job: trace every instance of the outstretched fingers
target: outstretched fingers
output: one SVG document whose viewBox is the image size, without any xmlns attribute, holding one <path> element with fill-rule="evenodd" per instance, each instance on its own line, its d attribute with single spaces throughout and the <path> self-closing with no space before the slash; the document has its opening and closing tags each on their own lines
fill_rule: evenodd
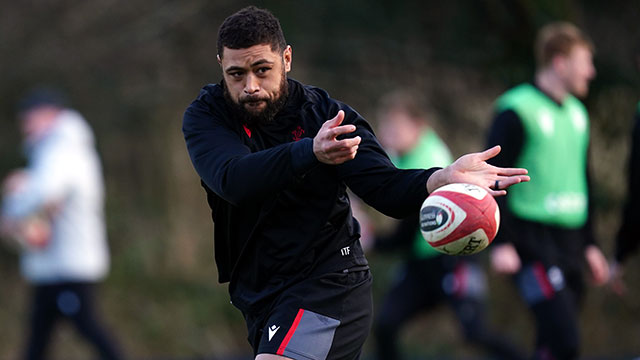
<svg viewBox="0 0 640 360">
<path fill-rule="evenodd" d="M 513 185 L 529 181 L 530 177 L 527 175 L 521 174 L 523 171 L 517 171 L 512 174 L 509 171 L 509 175 L 504 174 L 504 172 L 502 176 L 497 176 L 489 181 L 488 191 L 494 196 L 499 196 L 506 195 L 506 189 Z M 526 174 L 526 169 L 512 169 L 515 170 L 524 170 L 525 174 Z"/>
<path fill-rule="evenodd" d="M 479 153 L 478 153 L 480 157 L 480 160 L 485 161 L 490 159 L 494 157 L 499 154 L 501 150 L 501 145 L 497 145 L 493 147 Z"/>
<path fill-rule="evenodd" d="M 527 169 L 521 168 L 507 168 L 495 167 L 496 171 L 498 175 L 507 176 L 514 176 L 527 175 L 528 173 Z"/>
</svg>

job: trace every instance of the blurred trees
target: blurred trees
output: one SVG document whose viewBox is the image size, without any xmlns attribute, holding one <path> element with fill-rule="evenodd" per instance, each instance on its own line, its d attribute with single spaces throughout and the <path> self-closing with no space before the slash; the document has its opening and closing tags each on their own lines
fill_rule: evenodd
<svg viewBox="0 0 640 360">
<path fill-rule="evenodd" d="M 249 2 L 243 1 L 28 0 L 0 3 L 0 152 L 0 176 L 22 163 L 15 121 L 14 104 L 27 89 L 38 84 L 52 84 L 67 90 L 73 103 L 95 128 L 104 164 L 108 196 L 108 223 L 113 259 L 111 276 L 101 291 L 110 322 L 133 357 L 215 355 L 248 352 L 241 316 L 229 305 L 225 286 L 218 285 L 213 260 L 212 229 L 204 196 L 185 150 L 180 128 L 182 113 L 203 84 L 220 81 L 215 49 L 217 28 L 225 17 Z M 494 98 L 511 85 L 532 79 L 533 66 L 531 46 L 537 27 L 557 18 L 575 22 L 592 36 L 597 48 L 596 65 L 599 72 L 586 103 L 592 115 L 592 153 L 598 215 L 597 227 L 605 253 L 611 254 L 621 204 L 625 193 L 624 176 L 632 114 L 640 94 L 639 78 L 631 62 L 631 51 L 640 34 L 637 25 L 640 9 L 634 1 L 509 0 L 453 1 L 256 1 L 257 5 L 269 8 L 280 18 L 288 41 L 294 48 L 293 78 L 327 89 L 334 97 L 351 104 L 373 123 L 375 102 L 385 91 L 404 86 L 425 94 L 437 115 L 436 127 L 457 155 L 482 149 Z M 600 289 L 591 291 L 584 313 L 585 355 L 640 353 L 636 338 L 640 331 L 640 305 L 633 302 L 640 293 L 638 276 L 629 271 L 630 295 L 621 300 Z M 24 286 L 18 274 L 15 254 L 0 248 L 0 284 L 3 294 L 0 298 L 0 358 L 15 358 L 24 325 Z M 528 347 L 528 319 L 512 315 L 522 309 L 506 279 L 494 278 L 494 320 Z M 450 327 L 444 314 L 416 325 L 409 342 L 427 335 L 446 345 L 452 342 L 436 330 Z M 55 354 L 82 359 L 86 351 L 62 328 Z M 375 270 L 377 288 L 386 285 L 384 272 Z M 372 263 L 379 268 L 389 264 L 373 255 Z M 637 259 L 628 268 L 639 267 Z"/>
</svg>

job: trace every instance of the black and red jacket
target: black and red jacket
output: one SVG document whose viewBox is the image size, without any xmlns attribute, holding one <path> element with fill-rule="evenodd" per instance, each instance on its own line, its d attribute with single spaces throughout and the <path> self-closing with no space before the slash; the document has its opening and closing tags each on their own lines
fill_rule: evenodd
<svg viewBox="0 0 640 360">
<path fill-rule="evenodd" d="M 229 289 L 233 303 L 244 312 L 258 309 L 287 286 L 313 275 L 367 264 L 359 242 L 359 226 L 351 213 L 347 187 L 374 208 L 392 217 L 401 218 L 417 212 L 427 195 L 426 184 L 428 178 L 434 170 L 402 170 L 395 168 L 375 137 L 370 125 L 355 111 L 345 104 L 333 99 L 323 90 L 288 79 L 289 95 L 286 105 L 269 125 L 248 127 L 235 118 L 224 98 L 222 84 L 206 85 L 187 109 L 183 121 L 183 131 L 190 157 L 206 191 L 214 223 L 215 257 L 221 282 L 230 282 Z M 313 139 L 325 121 L 334 117 L 340 109 L 345 111 L 344 124 L 354 124 L 358 130 L 348 136 L 360 136 L 362 140 L 355 159 L 340 165 L 327 165 L 319 162 L 313 152 Z"/>
</svg>

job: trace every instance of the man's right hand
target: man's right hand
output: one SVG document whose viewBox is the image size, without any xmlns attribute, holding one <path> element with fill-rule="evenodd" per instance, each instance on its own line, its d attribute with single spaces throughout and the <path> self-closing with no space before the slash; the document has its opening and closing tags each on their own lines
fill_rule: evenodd
<svg viewBox="0 0 640 360">
<path fill-rule="evenodd" d="M 356 130 L 356 125 L 346 125 L 340 126 L 345 116 L 344 111 L 340 110 L 334 118 L 325 122 L 313 140 L 313 151 L 316 157 L 320 162 L 331 165 L 338 165 L 355 158 L 361 140 L 360 136 L 341 140 L 337 140 L 337 136 L 350 133 Z"/>
<path fill-rule="evenodd" d="M 27 171 L 23 169 L 17 169 L 10 172 L 7 176 L 2 182 L 2 194 L 5 196 L 16 192 L 20 190 L 24 186 L 28 179 Z"/>
<path fill-rule="evenodd" d="M 497 273 L 508 274 L 514 274 L 521 269 L 521 261 L 514 246 L 508 242 L 503 244 L 497 244 L 492 247 L 491 256 L 491 263 L 492 267 Z"/>
</svg>

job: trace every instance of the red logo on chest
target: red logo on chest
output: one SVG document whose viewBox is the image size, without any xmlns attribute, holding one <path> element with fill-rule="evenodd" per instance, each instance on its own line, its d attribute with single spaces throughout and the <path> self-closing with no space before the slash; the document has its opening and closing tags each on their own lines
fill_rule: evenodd
<svg viewBox="0 0 640 360">
<path fill-rule="evenodd" d="M 243 125 L 243 127 L 248 137 L 251 138 L 251 130 L 245 125 Z"/>
<path fill-rule="evenodd" d="M 296 129 L 291 132 L 291 134 L 294 136 L 292 137 L 294 141 L 299 141 L 303 136 L 305 132 L 304 129 L 302 129 L 300 125 Z"/>
</svg>

